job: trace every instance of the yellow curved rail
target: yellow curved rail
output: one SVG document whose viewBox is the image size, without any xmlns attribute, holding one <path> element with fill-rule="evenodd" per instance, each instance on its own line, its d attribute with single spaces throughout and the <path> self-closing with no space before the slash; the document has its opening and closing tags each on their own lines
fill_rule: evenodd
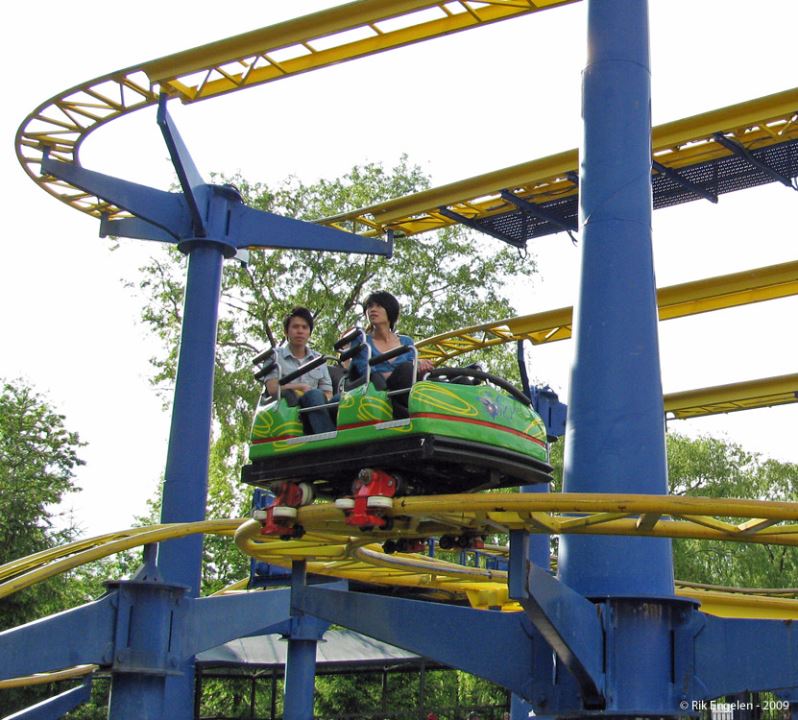
<svg viewBox="0 0 798 720">
<path fill-rule="evenodd" d="M 794 261 L 664 287 L 657 290 L 659 320 L 674 319 L 716 310 L 731 308 L 753 303 L 798 295 L 798 262 Z M 536 345 L 570 339 L 572 335 L 573 307 L 564 307 L 547 311 L 474 325 L 427 338 L 416 343 L 422 357 L 430 359 L 438 364 L 463 354 L 518 340 L 527 340 Z"/>
<path fill-rule="evenodd" d="M 472 221 L 518 211 L 518 206 L 501 193 L 506 191 L 522 201 L 539 204 L 577 195 L 578 151 L 574 149 L 550 156 L 502 169 L 323 219 L 320 223 L 369 235 L 380 235 L 389 231 L 408 236 L 444 228 L 460 222 L 440 210 L 446 209 Z M 677 171 L 682 168 L 733 156 L 732 152 L 714 137 L 721 134 L 748 150 L 756 150 L 798 139 L 798 87 L 781 92 L 654 127 L 652 131 L 652 160 L 670 170 Z"/>
<path fill-rule="evenodd" d="M 100 667 L 96 665 L 79 665 L 67 669 L 46 673 L 39 673 L 28 676 L 23 676 L 0 681 L 0 690 L 4 690 L 29 686 L 53 683 L 61 681 L 77 679 L 94 673 Z"/>
<path fill-rule="evenodd" d="M 191 103 L 432 38 L 571 3 L 577 0 L 392 0 L 360 0 L 122 69 L 92 79 L 59 93 L 37 107 L 22 123 L 16 135 L 16 155 L 29 177 L 50 194 L 74 208 L 98 218 L 105 214 L 111 219 L 125 214 L 118 208 L 50 176 L 38 174 L 45 148 L 58 160 L 77 163 L 80 146 L 90 133 L 117 118 L 156 104 L 161 93 Z"/>
<path fill-rule="evenodd" d="M 243 520 L 225 520 L 211 520 L 199 522 L 148 526 L 105 535 L 73 543 L 46 551 L 0 566 L 0 599 L 49 578 L 83 565 L 135 547 L 200 533 L 211 534 L 232 535 Z"/>
<path fill-rule="evenodd" d="M 311 505 L 299 509 L 298 522 L 309 531 L 302 539 L 289 541 L 259 534 L 258 522 L 232 519 L 137 528 L 75 543 L 0 566 L 0 598 L 65 571 L 133 547 L 198 533 L 234 535 L 237 545 L 248 554 L 273 564 L 286 565 L 297 559 L 313 563 L 313 572 L 356 577 L 366 582 L 421 586 L 450 593 L 473 582 L 505 582 L 505 574 L 478 568 L 467 568 L 422 556 L 386 555 L 376 543 L 392 538 L 425 538 L 466 532 L 487 535 L 521 529 L 531 533 L 628 535 L 643 537 L 692 538 L 781 545 L 798 545 L 798 503 L 771 501 L 693 497 L 583 493 L 524 494 L 518 493 L 487 493 L 425 497 L 404 497 L 394 500 L 392 530 L 353 534 L 341 511 L 332 504 Z"/>
<path fill-rule="evenodd" d="M 138 546 L 199 533 L 233 535 L 237 546 L 246 554 L 274 565 L 289 567 L 294 560 L 306 560 L 309 572 L 366 583 L 422 591 L 429 599 L 458 600 L 465 597 L 473 608 L 519 611 L 519 606 L 508 597 L 506 572 L 465 566 L 415 554 L 386 554 L 378 543 L 389 538 L 423 538 L 467 532 L 484 535 L 523 529 L 531 533 L 570 533 L 706 539 L 798 546 L 798 503 L 697 497 L 573 493 L 543 494 L 491 493 L 427 497 L 403 497 L 394 501 L 392 530 L 353 534 L 341 511 L 330 504 L 312 505 L 299 509 L 298 520 L 308 531 L 304 538 L 287 541 L 260 534 L 260 524 L 253 520 L 231 519 L 135 528 L 72 543 L 0 566 L 0 598 L 78 566 Z M 798 594 L 798 588 L 741 589 L 677 582 L 677 595 L 698 600 L 704 612 L 729 617 L 798 620 L 798 600 L 784 596 Z M 79 666 L 71 669 L 7 680 L 0 683 L 0 689 L 80 677 L 95 671 L 97 666 Z M 237 591 L 247 584 L 241 580 L 223 591 Z M 503 548 L 491 547 L 490 552 L 501 553 Z"/>
</svg>

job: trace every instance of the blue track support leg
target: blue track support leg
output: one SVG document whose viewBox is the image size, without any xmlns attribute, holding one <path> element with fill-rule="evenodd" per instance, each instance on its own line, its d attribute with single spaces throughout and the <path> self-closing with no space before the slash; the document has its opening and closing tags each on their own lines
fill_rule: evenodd
<svg viewBox="0 0 798 720">
<path fill-rule="evenodd" d="M 291 590 L 292 608 L 285 669 L 284 704 L 284 720 L 313 720 L 317 644 L 329 626 L 329 623 L 308 615 L 294 605 L 294 601 L 301 597 L 306 585 L 306 562 L 296 560 L 292 565 Z"/>
<path fill-rule="evenodd" d="M 220 246 L 199 241 L 190 246 L 184 307 L 184 313 L 162 504 L 161 520 L 165 523 L 199 521 L 205 518 L 207 492 L 213 386 L 219 295 L 221 286 L 223 251 Z M 159 549 L 158 567 L 168 581 L 188 586 L 193 597 L 199 596 L 202 554 L 202 535 L 165 542 Z M 181 675 L 167 678 L 164 695 L 167 717 L 193 717 L 195 660 L 191 657 L 180 666 Z"/>
<path fill-rule="evenodd" d="M 189 249 L 189 255 L 182 331 L 164 485 L 161 518 L 163 523 L 201 521 L 205 516 L 217 322 L 223 257 L 222 248 L 209 242 L 195 241 Z M 186 585 L 194 596 L 198 596 L 200 579 L 202 535 L 168 541 L 159 548 L 158 567 L 166 582 Z"/>
<path fill-rule="evenodd" d="M 548 572 L 551 565 L 551 560 L 550 535 L 542 533 L 529 534 L 527 542 L 529 544 L 528 557 L 531 562 Z M 539 483 L 535 485 L 522 486 L 519 492 L 526 493 L 549 493 L 549 486 L 545 483 Z"/>
<path fill-rule="evenodd" d="M 313 720 L 317 640 L 311 640 L 289 639 L 286 660 L 285 677 L 284 720 Z"/>
<path fill-rule="evenodd" d="M 162 503 L 161 521 L 165 523 L 200 521 L 205 517 L 217 319 L 223 257 L 222 246 L 197 239 L 182 245 L 189 255 L 182 332 Z M 162 717 L 191 718 L 194 710 L 194 658 L 190 657 L 178 663 L 165 678 L 151 677 L 135 673 L 113 675 L 110 715 L 115 720 L 123 718 Z M 187 587 L 191 598 L 199 595 L 202 551 L 202 536 L 198 535 L 162 543 L 158 555 L 158 569 L 168 583 Z"/>
<path fill-rule="evenodd" d="M 651 130 L 647 3 L 643 0 L 588 0 L 588 63 L 583 77 L 584 137 L 581 159 L 582 270 L 580 291 L 575 316 L 575 362 L 572 374 L 566 440 L 564 491 L 572 492 L 634 493 L 667 494 L 667 477 L 664 419 L 657 333 L 657 310 L 651 236 Z M 621 537 L 566 536 L 561 539 L 559 564 L 561 577 L 571 589 L 591 598 L 615 595 L 667 597 L 674 595 L 670 540 Z"/>
</svg>

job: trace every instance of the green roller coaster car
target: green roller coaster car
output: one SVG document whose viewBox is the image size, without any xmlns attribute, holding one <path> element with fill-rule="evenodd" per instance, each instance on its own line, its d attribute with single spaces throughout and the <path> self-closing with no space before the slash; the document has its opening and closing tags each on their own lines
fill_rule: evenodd
<svg viewBox="0 0 798 720">
<path fill-rule="evenodd" d="M 336 416 L 336 431 L 307 435 L 301 414 L 305 412 L 287 397 L 264 397 L 256 412 L 251 435 L 249 456 L 251 463 L 242 469 L 243 482 L 267 487 L 281 481 L 311 484 L 314 496 L 336 498 L 351 492 L 353 480 L 362 468 L 376 468 L 391 474 L 400 484 L 396 494 L 430 494 L 468 492 L 551 481 L 546 427 L 526 396 L 504 380 L 474 368 L 443 368 L 434 370 L 411 387 L 406 404 L 399 405 L 387 390 L 379 388 L 380 375 L 368 375 L 354 386 L 345 387 L 337 404 L 325 410 Z M 369 361 L 372 365 L 388 356 L 384 355 Z"/>
</svg>

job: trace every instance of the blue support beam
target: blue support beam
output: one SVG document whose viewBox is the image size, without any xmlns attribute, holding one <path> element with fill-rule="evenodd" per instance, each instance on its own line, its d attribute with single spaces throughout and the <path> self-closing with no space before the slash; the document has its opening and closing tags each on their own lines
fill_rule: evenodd
<svg viewBox="0 0 798 720">
<path fill-rule="evenodd" d="M 92 683 L 90 678 L 78 686 L 47 699 L 33 706 L 6 716 L 3 720 L 56 720 L 63 717 L 72 710 L 90 699 Z"/>
<path fill-rule="evenodd" d="M 117 600 L 116 594 L 112 593 L 94 602 L 39 620 L 0 632 L 0 657 L 4 658 L 0 666 L 0 680 L 59 670 L 83 664 L 107 665 L 113 661 L 113 642 Z"/>
<path fill-rule="evenodd" d="M 694 636 L 694 655 L 696 684 L 694 695 L 703 700 L 747 691 L 791 690 L 794 696 L 798 685 L 798 632 L 793 621 L 725 619 L 699 613 L 690 629 Z"/>
<path fill-rule="evenodd" d="M 101 198 L 160 228 L 175 239 L 191 235 L 191 219 L 189 209 L 182 195 L 160 190 L 87 169 L 75 164 L 54 160 L 45 151 L 41 164 L 41 172 L 67 182 L 83 191 Z"/>
<path fill-rule="evenodd" d="M 162 228 L 144 220 L 136 217 L 111 219 L 104 215 L 100 221 L 100 237 L 105 238 L 111 236 L 170 243 L 175 243 L 177 238 Z"/>
<path fill-rule="evenodd" d="M 585 708 L 596 709 L 605 707 L 603 665 L 605 649 L 604 630 L 602 626 L 601 607 L 588 601 L 554 578 L 546 571 L 534 564 L 529 564 L 527 572 L 528 591 L 519 600 L 527 615 L 560 660 L 579 684 L 581 700 Z"/>
<path fill-rule="evenodd" d="M 212 243 L 198 240 L 189 253 L 186 290 L 184 299 L 183 318 L 162 501 L 161 522 L 170 523 L 201 521 L 205 516 L 209 456 L 217 317 L 223 257 L 221 249 Z M 158 566 L 166 581 L 186 585 L 194 597 L 199 594 L 202 536 L 194 535 L 164 542 L 159 549 Z"/>
<path fill-rule="evenodd" d="M 184 197 L 192 218 L 192 235 L 196 237 L 208 237 L 208 229 L 205 224 L 207 207 L 210 189 L 198 170 L 177 128 L 167 110 L 167 96 L 163 94 L 160 96 L 156 121 L 160 128 L 183 192 Z"/>
<path fill-rule="evenodd" d="M 510 716 L 510 720 L 528 720 L 528 718 L 533 717 L 540 718 L 535 713 L 533 706 L 526 702 L 515 694 L 511 695 Z"/>
<path fill-rule="evenodd" d="M 292 608 L 346 627 L 407 650 L 498 683 L 522 697 L 533 697 L 532 670 L 547 679 L 551 668 L 550 651 L 546 660 L 546 647 L 539 637 L 529 639 L 536 634 L 523 613 L 509 613 L 479 610 L 430 602 L 384 597 L 353 592 L 344 592 L 309 586 L 292 597 Z M 544 665 L 535 665 L 536 651 L 544 649 Z"/>
<path fill-rule="evenodd" d="M 314 617 L 294 608 L 286 637 L 288 642 L 285 671 L 284 700 L 284 720 L 307 720 L 314 718 L 314 700 L 317 644 L 329 627 L 329 623 Z M 291 572 L 291 598 L 301 594 L 306 585 L 306 563 L 302 561 L 293 561 Z M 345 590 L 346 584 L 342 583 L 336 586 Z"/>
</svg>

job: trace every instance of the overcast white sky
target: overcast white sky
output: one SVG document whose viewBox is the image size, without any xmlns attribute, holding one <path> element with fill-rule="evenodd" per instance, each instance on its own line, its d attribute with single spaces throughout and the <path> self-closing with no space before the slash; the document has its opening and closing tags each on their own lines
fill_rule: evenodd
<svg viewBox="0 0 798 720">
<path fill-rule="evenodd" d="M 111 71 L 336 4 L 306 0 L 241 1 L 229 7 L 205 1 L 114 3 L 87 0 L 66 12 L 63 4 L 46 0 L 33 6 L 7 2 L 0 9 L 1 52 L 7 76 L 0 131 L 6 216 L 0 283 L 3 350 L 0 354 L 0 378 L 24 377 L 44 392 L 88 444 L 78 478 L 83 491 L 67 503 L 88 535 L 127 527 L 154 493 L 164 464 L 169 420 L 147 379 L 155 344 L 138 322 L 138 300 L 121 282 L 134 279 L 151 246 L 126 240 L 115 253 L 98 235 L 98 223 L 54 200 L 26 178 L 13 153 L 15 129 L 38 104 L 62 90 Z M 577 4 L 324 70 L 189 107 L 170 108 L 201 172 L 243 173 L 249 180 L 275 182 L 292 173 L 306 180 L 340 175 L 357 162 L 383 161 L 390 166 L 404 151 L 440 184 L 579 146 L 580 134 L 580 77 L 584 56 L 584 3 Z M 761 0 L 742 13 L 723 0 L 651 0 L 653 109 L 656 124 L 794 87 L 794 29 L 798 23 L 798 5 L 792 0 Z M 654 213 L 654 241 L 658 286 L 662 286 L 796 259 L 796 193 L 778 185 L 723 196 L 718 205 L 702 202 Z M 789 299 L 664 323 L 661 327 L 662 381 L 666 392 L 795 372 L 797 299 Z M 87 167 L 166 189 L 174 177 L 151 111 L 143 111 L 96 133 L 85 145 L 81 159 Z M 798 405 L 671 424 L 681 432 L 723 434 L 750 449 L 798 463 L 798 445 L 794 442 Z M 520 314 L 573 304 L 579 253 L 564 234 L 531 242 L 542 275 L 533 287 L 512 291 Z M 534 349 L 532 375 L 566 395 L 573 346 L 566 342 Z"/>
</svg>

